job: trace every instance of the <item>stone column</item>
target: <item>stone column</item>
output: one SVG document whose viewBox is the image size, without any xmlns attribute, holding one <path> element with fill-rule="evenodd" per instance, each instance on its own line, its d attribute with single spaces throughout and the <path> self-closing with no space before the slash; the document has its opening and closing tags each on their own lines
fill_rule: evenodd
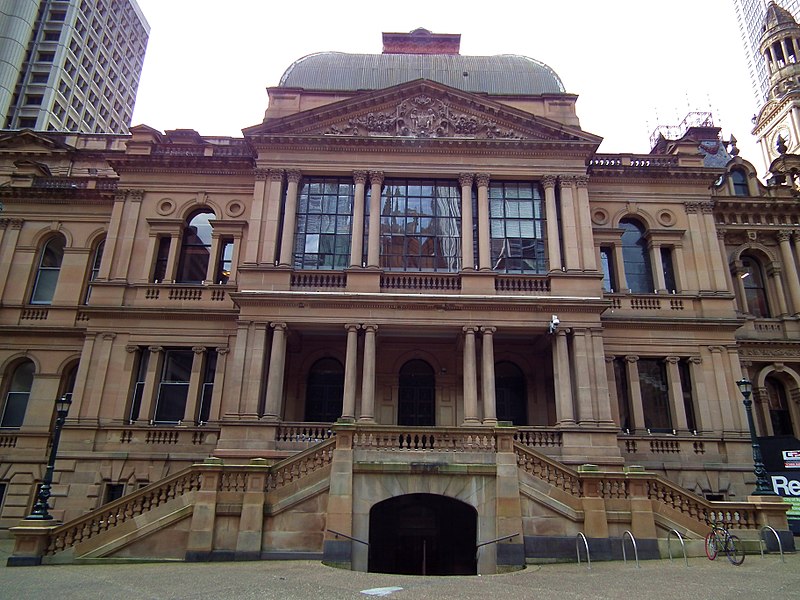
<svg viewBox="0 0 800 600">
<path fill-rule="evenodd" d="M 780 316 L 789 315 L 789 309 L 787 305 L 787 300 L 781 277 L 782 267 L 778 264 L 774 262 L 767 266 L 767 274 L 772 282 L 772 288 L 776 297 Z M 744 287 L 744 282 L 741 280 L 742 289 L 745 294 L 743 297 L 745 301 L 746 312 L 750 312 Z"/>
<path fill-rule="evenodd" d="M 580 269 L 580 261 L 579 234 L 578 225 L 576 222 L 576 216 L 573 186 L 574 178 L 570 176 L 560 176 L 559 181 L 561 196 L 562 233 L 564 242 L 564 262 L 568 270 L 576 270 Z"/>
<path fill-rule="evenodd" d="M 478 404 L 477 379 L 476 358 L 475 334 L 478 328 L 473 326 L 465 326 L 462 330 L 464 334 L 463 365 L 464 425 L 480 424 Z"/>
<path fill-rule="evenodd" d="M 722 268 L 725 277 L 726 289 L 735 293 L 734 284 L 728 265 L 728 261 L 727 250 L 725 244 L 726 230 L 722 228 L 717 228 L 717 235 L 720 255 L 723 263 Z"/>
<path fill-rule="evenodd" d="M 133 245 L 139 220 L 144 191 L 139 189 L 130 189 L 127 193 L 117 245 L 118 251 L 115 258 L 113 278 L 119 280 L 127 280 L 129 275 L 129 269 L 131 258 L 133 254 Z"/>
<path fill-rule="evenodd" d="M 252 216 L 250 220 L 254 227 L 261 227 L 260 242 L 255 250 L 257 254 L 259 263 L 265 263 L 273 266 L 278 258 L 278 234 L 280 218 L 280 210 L 282 203 L 282 196 L 283 170 L 271 168 L 268 172 L 268 184 L 265 192 L 266 194 L 263 216 L 261 222 L 254 222 Z M 249 246 L 247 256 L 252 255 Z"/>
<path fill-rule="evenodd" d="M 344 380 L 342 420 L 355 421 L 355 415 L 356 389 L 357 365 L 357 356 L 358 334 L 359 324 L 346 324 L 346 351 Z"/>
<path fill-rule="evenodd" d="M 212 395 L 211 404 L 208 417 L 210 422 L 218 422 L 223 414 L 222 407 L 223 390 L 225 389 L 225 379 L 227 356 L 230 350 L 228 346 L 217 347 L 217 361 L 214 379 L 214 385 Z"/>
<path fill-rule="evenodd" d="M 724 347 L 720 346 L 709 346 L 708 349 L 711 353 L 713 370 L 716 387 L 716 395 L 721 412 L 723 432 L 736 432 L 736 427 L 732 407 L 730 394 L 728 388 L 726 373 L 723 360 Z"/>
<path fill-rule="evenodd" d="M 554 336 L 553 360 L 554 374 L 554 386 L 556 398 L 556 407 L 558 425 L 569 425 L 575 423 L 575 417 L 572 396 L 572 387 L 568 346 L 566 329 L 558 329 Z"/>
<path fill-rule="evenodd" d="M 384 175 L 382 171 L 370 171 L 369 175 L 371 186 L 371 191 L 369 209 L 368 255 L 367 262 L 367 267 L 380 268 L 380 226 L 381 194 Z"/>
<path fill-rule="evenodd" d="M 774 435 L 774 431 L 770 414 L 768 389 L 753 387 L 752 391 L 753 411 L 757 431 L 764 431 L 763 436 L 770 437 Z"/>
<path fill-rule="evenodd" d="M 105 332 L 98 335 L 99 345 L 99 351 L 95 355 L 97 359 L 92 365 L 92 384 L 92 392 L 88 397 L 84 399 L 81 406 L 83 413 L 81 416 L 93 420 L 99 419 L 104 393 L 108 380 L 108 374 L 113 344 L 117 334 L 112 332 Z M 157 361 L 152 355 L 149 359 Z"/>
<path fill-rule="evenodd" d="M 618 288 L 617 292 L 629 293 L 630 289 L 628 285 L 624 267 L 624 259 L 621 240 L 616 242 L 613 248 L 614 254 L 614 264 L 613 266 L 617 281 Z"/>
<path fill-rule="evenodd" d="M 473 270 L 475 263 L 474 251 L 473 228 L 472 188 L 474 176 L 468 173 L 463 173 L 459 175 L 459 181 L 461 188 L 461 246 L 462 270 Z"/>
<path fill-rule="evenodd" d="M 170 238 L 170 244 L 167 264 L 166 266 L 164 279 L 164 283 L 175 282 L 177 276 L 177 272 L 183 229 L 182 225 L 181 231 L 171 233 Z"/>
<path fill-rule="evenodd" d="M 486 425 L 496 425 L 497 421 L 496 410 L 495 381 L 494 356 L 493 343 L 493 335 L 496 330 L 496 327 L 481 327 L 480 330 L 482 334 L 482 369 L 483 423 Z"/>
<path fill-rule="evenodd" d="M 243 409 L 243 394 L 246 387 L 246 361 L 250 322 L 246 321 L 238 321 L 230 367 L 230 380 L 223 391 L 222 402 L 220 413 L 223 418 L 238 418 Z"/>
<path fill-rule="evenodd" d="M 202 346 L 193 346 L 192 350 L 194 354 L 192 364 L 188 391 L 183 420 L 193 424 L 197 423 L 198 419 L 199 401 L 201 395 L 204 360 L 206 353 L 206 348 Z"/>
<path fill-rule="evenodd" d="M 720 245 L 713 243 L 713 236 L 716 229 L 713 213 L 714 206 L 713 202 L 704 202 L 702 205 L 702 211 L 703 219 L 707 236 L 707 249 L 713 274 L 712 279 L 715 291 L 726 291 L 728 288 L 725 273 L 727 270 L 723 258 L 725 255 L 724 250 L 720 252 Z"/>
<path fill-rule="evenodd" d="M 794 249 L 794 253 L 795 257 L 800 257 L 800 231 L 795 231 L 793 235 Z"/>
<path fill-rule="evenodd" d="M 589 373 L 589 367 L 590 363 L 588 353 L 585 329 L 573 330 L 573 371 L 575 375 L 576 400 L 578 417 L 579 424 L 587 424 L 595 422 L 595 420 L 592 409 L 592 396 L 591 383 Z"/>
<path fill-rule="evenodd" d="M 117 242 L 119 237 L 122 220 L 122 216 L 125 204 L 126 190 L 118 190 L 115 196 L 104 249 L 104 254 L 103 258 L 98 276 L 98 280 L 105 281 L 112 277 L 112 264 L 113 266 Z M 0 277 L 0 281 L 4 281 L 5 277 Z"/>
<path fill-rule="evenodd" d="M 243 419 L 257 420 L 261 411 L 261 403 L 264 386 L 264 370 L 266 351 L 267 332 L 268 326 L 265 322 L 251 324 L 244 358 L 246 361 L 241 392 L 238 418 Z M 279 396 L 279 402 L 282 397 L 282 378 Z M 267 386 L 272 380 L 272 371 L 267 381 Z M 281 365 L 281 379 L 283 376 L 283 369 Z M 273 341 L 273 351 L 275 350 Z"/>
<path fill-rule="evenodd" d="M 643 432 L 646 428 L 639 377 L 638 364 L 639 356 L 633 355 L 629 355 L 625 357 L 626 363 L 629 392 L 630 407 L 632 412 L 633 425 L 635 432 Z"/>
<path fill-rule="evenodd" d="M 212 239 L 206 276 L 203 284 L 217 284 L 216 275 L 219 267 L 220 251 L 220 233 L 212 233 Z"/>
<path fill-rule="evenodd" d="M 545 213 L 549 267 L 550 271 L 556 271 L 561 270 L 562 266 L 561 255 L 561 239 L 559 233 L 558 213 L 556 203 L 555 192 L 556 178 L 550 174 L 542 178 L 542 185 L 544 189 L 545 199 Z"/>
<path fill-rule="evenodd" d="M 489 203 L 488 188 L 490 181 L 490 175 L 485 173 L 480 173 L 476 175 L 476 182 L 478 190 L 478 245 L 479 269 L 483 271 L 490 271 L 492 268 L 491 259 L 490 236 L 490 226 Z"/>
<path fill-rule="evenodd" d="M 690 288 L 688 286 L 682 245 L 677 244 L 672 247 L 672 254 L 673 268 L 676 281 L 675 282 L 678 291 L 684 291 Z"/>
<path fill-rule="evenodd" d="M 265 420 L 276 421 L 280 420 L 282 412 L 286 348 L 286 333 L 287 327 L 286 323 L 270 323 L 273 330 L 273 335 L 268 375 L 266 400 L 264 416 Z"/>
<path fill-rule="evenodd" d="M 375 387 L 376 365 L 376 332 L 378 328 L 376 324 L 364 324 L 363 327 L 365 331 L 362 382 L 361 405 L 361 414 L 358 421 L 367 422 L 374 422 Z"/>
<path fill-rule="evenodd" d="M 605 355 L 604 360 L 605 363 L 606 377 L 608 384 L 609 406 L 612 420 L 620 429 L 624 429 L 621 415 L 619 407 L 620 403 L 620 399 L 617 393 L 615 365 L 615 355 Z"/>
<path fill-rule="evenodd" d="M 673 429 L 679 432 L 684 432 L 688 431 L 687 419 L 684 402 L 682 384 L 680 376 L 679 367 L 680 358 L 675 356 L 668 356 L 665 360 L 667 369 L 668 387 L 668 392 L 671 409 L 672 421 Z"/>
<path fill-rule="evenodd" d="M 699 291 L 711 291 L 711 286 L 709 275 L 709 267 L 705 259 L 706 253 L 706 246 L 704 240 L 706 234 L 700 215 L 703 203 L 699 202 L 686 202 L 685 205 L 689 226 L 688 231 L 692 246 L 691 251 L 694 258 L 695 273 Z"/>
<path fill-rule="evenodd" d="M 84 407 L 84 401 L 88 402 L 87 394 L 90 388 L 88 376 L 97 334 L 92 332 L 87 332 L 84 336 L 83 345 L 81 351 L 81 355 L 78 366 L 70 411 L 72 413 L 71 418 L 80 418 L 85 416 Z M 133 360 L 129 360 L 125 372 L 127 374 L 131 373 Z M 135 346 L 126 346 L 126 350 L 132 353 L 139 349 Z"/>
<path fill-rule="evenodd" d="M 790 242 L 791 236 L 791 231 L 787 230 L 780 230 L 777 235 L 780 246 L 781 259 L 784 273 L 788 284 L 791 308 L 790 314 L 795 315 L 800 313 L 800 281 L 798 278 L 797 268 L 792 251 Z"/>
<path fill-rule="evenodd" d="M 661 254 L 661 245 L 657 242 L 649 241 L 648 245 L 648 249 L 651 265 L 653 271 L 655 290 L 656 293 L 667 293 L 663 265 Z"/>
<path fill-rule="evenodd" d="M 263 221 L 269 189 L 269 182 L 270 171 L 265 169 L 255 169 L 254 174 L 255 179 L 254 186 L 253 201 L 250 209 L 248 234 L 246 252 L 243 262 L 247 264 L 257 264 L 258 260 L 258 254 L 261 243 L 261 236 L 263 225 Z"/>
<path fill-rule="evenodd" d="M 282 266 L 290 267 L 293 263 L 292 255 L 293 257 L 296 222 L 296 215 L 298 196 L 298 185 L 301 179 L 301 172 L 294 170 L 286 171 L 287 182 L 287 186 L 285 202 L 279 263 Z"/>
<path fill-rule="evenodd" d="M 595 329 L 590 330 L 594 363 L 595 380 L 593 397 L 596 398 L 595 407 L 595 417 L 600 424 L 609 425 L 615 423 L 612 415 L 610 391 L 608 383 L 609 381 L 604 352 L 602 329 Z"/>
<path fill-rule="evenodd" d="M 15 264 L 15 254 L 18 242 L 20 232 L 23 223 L 23 219 L 0 219 L 0 223 L 7 232 L 3 236 L 3 242 L 0 246 L 0 300 L 4 297 L 5 290 L 9 280 L 9 274 L 12 264 Z"/>
<path fill-rule="evenodd" d="M 579 238 L 579 244 L 581 249 L 582 265 L 584 270 L 597 270 L 596 255 L 593 240 L 593 236 L 591 220 L 591 212 L 588 191 L 588 177 L 584 175 L 575 176 L 575 182 L 577 189 L 577 202 L 576 206 L 577 220 L 577 226 L 580 233 Z"/>
<path fill-rule="evenodd" d="M 353 176 L 355 185 L 353 205 L 353 212 L 351 228 L 351 242 L 350 267 L 361 267 L 363 259 L 364 215 L 365 217 L 365 185 L 369 174 L 365 171 L 361 170 L 353 171 Z"/>
<path fill-rule="evenodd" d="M 140 405 L 139 416 L 138 420 L 147 422 L 152 420 L 160 382 L 159 375 L 162 365 L 161 355 L 164 349 L 160 346 L 151 346 L 147 349 L 150 353 L 148 360 L 147 369 L 144 388 Z"/>
<path fill-rule="evenodd" d="M 689 357 L 690 372 L 694 389 L 694 397 L 700 400 L 695 403 L 697 409 L 695 412 L 696 427 L 698 431 L 705 432 L 709 432 L 713 431 L 714 427 L 709 405 L 705 382 L 705 375 L 702 366 L 702 358 L 699 356 Z"/>
</svg>

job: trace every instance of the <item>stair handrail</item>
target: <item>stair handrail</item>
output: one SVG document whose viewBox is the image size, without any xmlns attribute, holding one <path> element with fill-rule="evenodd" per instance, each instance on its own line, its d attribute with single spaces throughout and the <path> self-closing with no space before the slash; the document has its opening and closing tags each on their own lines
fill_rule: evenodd
<svg viewBox="0 0 800 600">
<path fill-rule="evenodd" d="M 332 460 L 333 450 L 337 442 L 335 436 L 328 439 L 306 449 L 301 452 L 288 457 L 270 466 L 265 482 L 265 492 L 270 492 L 299 479 L 305 475 L 329 464 Z M 308 461 L 313 458 L 313 462 Z"/>
<path fill-rule="evenodd" d="M 583 493 L 582 479 L 579 473 L 519 442 L 514 442 L 514 448 L 517 459 L 517 464 L 533 475 L 549 484 L 560 488 L 564 491 L 576 497 L 582 497 Z M 536 461 L 532 469 L 526 468 L 530 463 L 525 459 Z M 536 473 L 537 466 L 546 477 Z"/>
</svg>

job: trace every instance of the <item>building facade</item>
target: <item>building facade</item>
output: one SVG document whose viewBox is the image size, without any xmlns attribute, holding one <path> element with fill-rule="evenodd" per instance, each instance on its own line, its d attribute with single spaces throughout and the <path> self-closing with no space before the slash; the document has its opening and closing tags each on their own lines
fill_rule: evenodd
<svg viewBox="0 0 800 600">
<path fill-rule="evenodd" d="M 0 472 L 4 495 L 0 524 L 10 528 L 29 512 L 48 446 L 54 399 L 69 393 L 73 401 L 62 437 L 51 506 L 64 525 L 18 529 L 18 555 L 56 562 L 91 556 L 149 556 L 206 560 L 218 558 L 316 557 L 355 569 L 394 572 L 489 573 L 541 558 L 574 556 L 576 534 L 586 534 L 595 555 L 615 556 L 624 530 L 634 531 L 642 554 L 653 557 L 672 528 L 701 545 L 707 519 L 724 520 L 754 540 L 763 524 L 787 531 L 783 505 L 749 499 L 754 480 L 747 424 L 736 383 L 746 375 L 756 382 L 760 433 L 800 434 L 797 317 L 800 306 L 795 230 L 800 222 L 788 183 L 763 187 L 710 122 L 658 143 L 650 155 L 598 154 L 601 138 L 581 129 L 575 103 L 552 68 L 520 56 L 460 56 L 458 36 L 418 31 L 385 35 L 383 54 L 317 53 L 294 62 L 270 93 L 265 119 L 236 138 L 203 137 L 190 129 L 161 132 L 139 125 L 126 136 L 59 135 L 15 130 L 0 138 L 0 196 L 5 206 L 0 252 L 2 306 Z"/>
<path fill-rule="evenodd" d="M 3 34 L 0 38 L 0 54 L 5 58 L 0 65 L 0 127 L 7 129 L 26 129 L 96 133 L 126 133 L 131 120 L 150 28 L 135 0 L 13 0 L 4 4 L 5 13 L 2 17 Z"/>
</svg>

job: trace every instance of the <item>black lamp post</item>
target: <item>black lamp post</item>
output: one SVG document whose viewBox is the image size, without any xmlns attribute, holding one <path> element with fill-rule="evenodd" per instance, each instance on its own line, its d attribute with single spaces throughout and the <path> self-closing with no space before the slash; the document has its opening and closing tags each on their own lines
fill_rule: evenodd
<svg viewBox="0 0 800 600">
<path fill-rule="evenodd" d="M 750 398 L 752 391 L 752 384 L 748 379 L 744 378 L 736 382 L 736 384 L 744 398 L 743 402 L 746 412 L 751 440 L 754 466 L 754 472 L 756 476 L 756 488 L 753 495 L 776 495 L 769 482 L 767 476 L 767 472 L 763 460 L 759 443 L 756 434 L 752 412 L 752 401 Z"/>
<path fill-rule="evenodd" d="M 61 433 L 71 402 L 71 394 L 64 394 L 60 399 L 56 401 L 56 418 L 53 432 L 51 449 L 44 477 L 38 491 L 37 498 L 31 514 L 24 519 L 28 520 L 51 520 L 54 518 L 49 513 L 48 501 L 51 494 L 51 488 L 53 477 L 55 462 Z"/>
</svg>

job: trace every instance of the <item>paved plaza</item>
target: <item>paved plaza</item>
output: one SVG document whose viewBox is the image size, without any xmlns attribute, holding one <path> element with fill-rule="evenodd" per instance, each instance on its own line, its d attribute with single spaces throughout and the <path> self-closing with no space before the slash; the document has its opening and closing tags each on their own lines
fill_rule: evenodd
<svg viewBox="0 0 800 600">
<path fill-rule="evenodd" d="M 507 599 L 612 600 L 642 598 L 649 600 L 688 598 L 693 600 L 753 598 L 800 599 L 800 554 L 787 555 L 785 564 L 775 555 L 748 555 L 742 567 L 735 567 L 724 560 L 690 559 L 688 569 L 682 560 L 643 561 L 639 570 L 633 562 L 595 562 L 589 571 L 585 564 L 530 565 L 526 570 L 504 575 L 469 577 L 431 577 L 388 575 L 337 570 L 312 561 L 212 563 L 150 563 L 53 566 L 8 568 L 4 566 L 11 546 L 7 540 L 0 543 L 0 598 L 33 600 L 106 599 L 144 600 L 177 599 L 271 600 L 318 599 L 333 600 L 378 597 L 381 588 L 403 588 L 395 591 L 383 590 L 391 600 L 404 600 L 456 598 L 460 600 L 503 600 Z"/>
</svg>

